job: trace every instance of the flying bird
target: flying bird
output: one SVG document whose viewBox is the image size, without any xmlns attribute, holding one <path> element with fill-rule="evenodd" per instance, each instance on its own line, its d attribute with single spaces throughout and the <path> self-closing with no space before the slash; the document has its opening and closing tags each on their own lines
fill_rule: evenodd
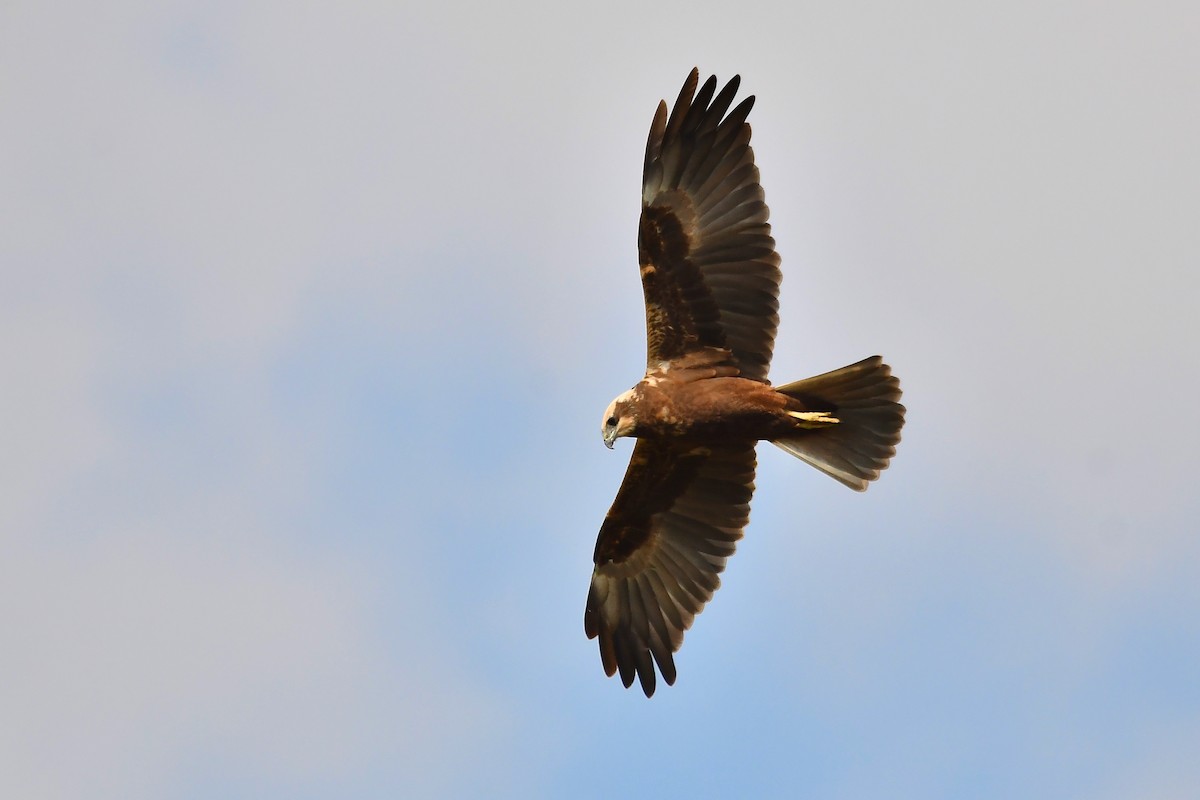
<svg viewBox="0 0 1200 800">
<path fill-rule="evenodd" d="M 637 438 L 624 480 L 599 532 L 584 619 L 587 638 L 598 638 L 602 668 L 630 688 L 636 675 L 647 698 L 656 690 L 655 664 L 668 686 L 676 680 L 674 657 L 689 627 L 719 586 L 719 578 L 748 521 L 759 441 L 769 441 L 853 489 L 864 491 L 893 457 L 905 414 L 898 381 L 878 355 L 815 377 L 775 387 L 766 379 L 778 324 L 779 264 L 746 121 L 755 99 L 751 95 L 730 110 L 741 81 L 737 75 L 717 93 L 714 75 L 697 90 L 699 72 L 692 70 L 670 112 L 661 101 L 651 125 L 645 155 L 638 243 L 647 325 L 646 377 L 607 406 L 602 423 L 602 439 L 610 449 L 619 437 Z"/>
</svg>

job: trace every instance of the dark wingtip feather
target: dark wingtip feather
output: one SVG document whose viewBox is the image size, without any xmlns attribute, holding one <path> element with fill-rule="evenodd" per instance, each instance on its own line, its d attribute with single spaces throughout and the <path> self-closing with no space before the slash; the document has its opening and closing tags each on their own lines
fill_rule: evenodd
<svg viewBox="0 0 1200 800">
<path fill-rule="evenodd" d="M 677 133 L 689 109 L 697 87 L 699 74 L 698 69 L 694 67 L 682 86 L 672 110 L 666 126 L 665 137 L 670 139 Z"/>
<path fill-rule="evenodd" d="M 656 688 L 656 676 L 650 652 L 643 648 L 639 648 L 637 655 L 636 668 L 642 690 L 647 698 L 652 697 Z"/>
</svg>

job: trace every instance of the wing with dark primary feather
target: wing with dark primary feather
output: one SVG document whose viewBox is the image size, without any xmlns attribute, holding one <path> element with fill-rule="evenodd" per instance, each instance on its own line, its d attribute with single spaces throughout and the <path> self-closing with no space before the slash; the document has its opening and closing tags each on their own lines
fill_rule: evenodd
<svg viewBox="0 0 1200 800">
<path fill-rule="evenodd" d="M 744 377 L 765 381 L 778 322 L 779 260 L 768 222 L 768 211 L 749 143 L 751 132 L 746 120 L 755 99 L 751 95 L 729 112 L 741 79 L 735 76 L 715 97 L 716 77 L 710 77 L 696 94 L 699 73 L 693 69 L 668 117 L 666 103 L 660 103 L 648 138 L 643 177 L 643 206 L 639 230 L 639 256 L 647 313 L 648 371 L 702 346 L 728 348 Z"/>
<path fill-rule="evenodd" d="M 630 687 L 636 675 L 647 697 L 656 689 L 655 663 L 669 686 L 677 676 L 672 654 L 682 645 L 683 635 L 719 586 L 719 576 L 747 524 L 755 470 L 754 441 L 699 447 L 639 439 L 620 490 L 602 526 L 595 550 L 595 565 L 584 618 L 587 637 L 598 638 L 602 664 L 609 677 L 619 670 L 623 684 Z"/>
</svg>

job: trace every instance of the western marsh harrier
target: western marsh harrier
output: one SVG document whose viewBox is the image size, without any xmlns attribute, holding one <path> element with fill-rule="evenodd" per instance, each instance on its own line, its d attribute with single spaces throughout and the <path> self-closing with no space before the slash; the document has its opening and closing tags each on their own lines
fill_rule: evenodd
<svg viewBox="0 0 1200 800">
<path fill-rule="evenodd" d="M 811 378 L 773 388 L 766 379 L 778 323 L 779 264 L 746 121 L 755 97 L 749 96 L 730 111 L 740 81 L 736 75 L 718 94 L 714 75 L 697 90 L 698 72 L 691 71 L 671 112 L 660 102 L 650 130 L 645 156 L 638 253 L 647 319 L 647 363 L 645 379 L 610 403 L 601 425 L 606 446 L 623 436 L 638 438 L 625 478 L 599 532 L 584 620 L 586 636 L 598 639 L 602 664 L 609 677 L 618 671 L 626 688 L 637 677 L 647 697 L 656 689 L 655 663 L 668 685 L 677 678 L 673 657 L 692 622 L 719 586 L 719 576 L 747 524 L 754 477 L 756 441 L 769 441 L 853 489 L 865 490 L 894 455 L 904 417 L 898 381 L 878 356 Z"/>
</svg>

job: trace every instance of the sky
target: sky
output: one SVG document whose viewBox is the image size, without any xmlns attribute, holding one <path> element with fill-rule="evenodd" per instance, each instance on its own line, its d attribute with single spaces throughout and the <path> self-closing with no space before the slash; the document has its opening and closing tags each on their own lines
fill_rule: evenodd
<svg viewBox="0 0 1200 800">
<path fill-rule="evenodd" d="M 31 798 L 498 797 L 1187 798 L 1200 787 L 1200 492 L 1196 492 L 1199 388 L 1200 14 L 1192 3 L 728 3 L 488 4 L 193 2 L 15 3 L 0 10 L 0 796 Z M 785 274 L 773 380 L 783 383 L 882 353 L 900 377 L 909 414 L 897 458 L 867 494 L 857 494 L 764 444 L 750 525 L 717 593 L 678 653 L 679 681 L 648 699 L 606 677 L 581 624 L 595 535 L 625 470 L 631 443 L 606 451 L 597 430 L 607 402 L 641 378 L 645 344 L 635 239 L 645 135 L 659 99 L 672 99 L 693 65 L 756 95 L 753 142 Z"/>
</svg>

